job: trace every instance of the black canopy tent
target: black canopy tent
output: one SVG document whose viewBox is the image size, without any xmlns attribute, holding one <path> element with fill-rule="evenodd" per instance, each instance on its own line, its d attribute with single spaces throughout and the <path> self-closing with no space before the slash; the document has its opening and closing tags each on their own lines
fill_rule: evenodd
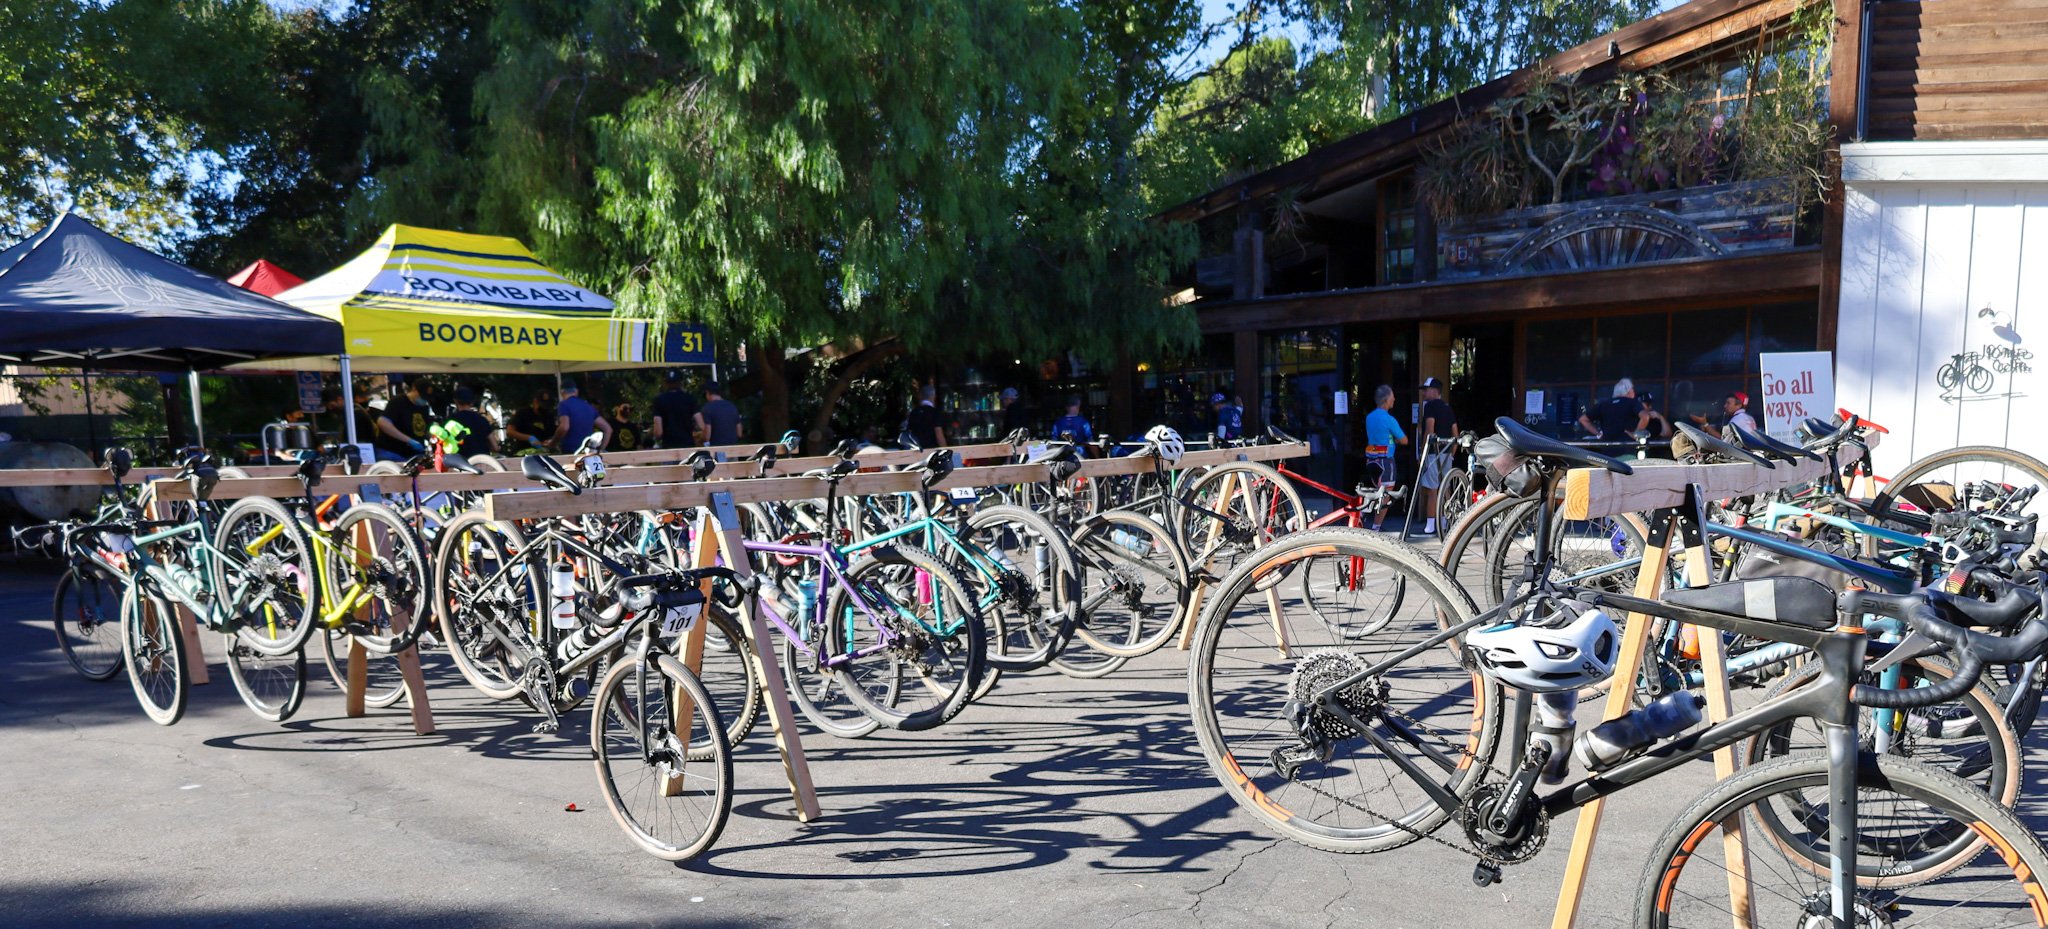
<svg viewBox="0 0 2048 929">
<path fill-rule="evenodd" d="M 76 215 L 66 214 L 35 234 L 0 253 L 0 363 L 138 371 L 183 371 L 188 374 L 197 439 L 202 443 L 197 372 L 246 361 L 342 351 L 340 324 L 232 285 L 117 238 Z"/>
</svg>

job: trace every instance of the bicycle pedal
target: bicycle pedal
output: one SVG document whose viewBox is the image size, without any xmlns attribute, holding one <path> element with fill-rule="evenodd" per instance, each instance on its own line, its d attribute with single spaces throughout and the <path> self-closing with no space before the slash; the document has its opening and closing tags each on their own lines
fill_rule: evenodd
<svg viewBox="0 0 2048 929">
<path fill-rule="evenodd" d="M 540 721 L 533 724 L 531 731 L 536 734 L 555 734 L 559 729 L 559 723 L 555 720 L 550 719 Z"/>
<path fill-rule="evenodd" d="M 1501 868 L 1492 862 L 1482 860 L 1475 865 L 1472 875 L 1472 879 L 1475 885 L 1483 888 L 1498 882 L 1502 876 Z"/>
</svg>

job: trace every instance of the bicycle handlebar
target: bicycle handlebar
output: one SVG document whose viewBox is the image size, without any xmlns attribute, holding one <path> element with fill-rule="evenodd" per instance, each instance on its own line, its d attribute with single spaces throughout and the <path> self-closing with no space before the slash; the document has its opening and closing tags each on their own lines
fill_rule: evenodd
<svg viewBox="0 0 2048 929">
<path fill-rule="evenodd" d="M 1977 633 L 1944 618 L 1938 606 L 1945 595 L 1931 589 L 1897 596 L 1852 589 L 1838 596 L 1838 608 L 1851 615 L 1869 613 L 1903 620 L 1911 630 L 1950 647 L 1958 662 L 1952 678 L 1927 686 L 1895 690 L 1857 685 L 1851 698 L 1860 705 L 1887 709 L 1925 707 L 1953 700 L 1974 686 L 1987 663 L 2011 664 L 2036 658 L 2048 644 L 2048 621 L 2037 616 L 2029 620 L 2019 633 L 2006 637 Z"/>
</svg>

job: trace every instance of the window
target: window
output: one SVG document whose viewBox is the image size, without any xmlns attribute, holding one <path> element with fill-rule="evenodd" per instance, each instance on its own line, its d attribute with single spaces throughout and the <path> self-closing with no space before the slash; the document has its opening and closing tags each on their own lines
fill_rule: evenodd
<svg viewBox="0 0 2048 929">
<path fill-rule="evenodd" d="M 1382 183 L 1380 193 L 1381 211 L 1381 243 L 1380 284 L 1412 283 L 1415 279 L 1416 251 L 1416 197 L 1412 175 L 1404 175 Z"/>
</svg>

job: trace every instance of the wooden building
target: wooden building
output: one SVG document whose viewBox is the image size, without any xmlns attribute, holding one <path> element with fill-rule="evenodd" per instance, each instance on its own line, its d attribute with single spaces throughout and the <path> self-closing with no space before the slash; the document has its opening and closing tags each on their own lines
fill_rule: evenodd
<svg viewBox="0 0 2048 929">
<path fill-rule="evenodd" d="M 1880 474 L 1932 452 L 1962 445 L 1994 445 L 2048 458 L 2048 386 L 2033 366 L 2033 342 L 2048 324 L 2048 104 L 2048 0 L 1929 0 L 1844 6 L 1843 40 L 1838 41 L 1833 116 L 1843 142 L 1837 397 L 1892 429 L 1895 436 L 1876 452 Z"/>
<path fill-rule="evenodd" d="M 1241 396 L 1249 428 L 1270 422 L 1311 438 L 1318 450 L 1312 474 L 1350 480 L 1376 385 L 1395 387 L 1398 413 L 1409 413 L 1424 377 L 1440 377 L 1468 428 L 1506 414 L 1575 438 L 1577 414 L 1626 376 L 1672 418 L 1711 411 L 1731 391 L 1758 397 L 1757 353 L 1832 347 L 1832 213 L 1800 190 L 1799 177 L 1764 176 L 1709 162 L 1629 184 L 1615 179 L 1642 167 L 1640 158 L 1610 170 L 1598 160 L 1635 157 L 1609 137 L 1570 185 L 1536 186 L 1506 208 L 1444 215 L 1431 204 L 1463 193 L 1443 177 L 1451 154 L 1505 106 L 1529 107 L 1533 89 L 1564 83 L 1596 96 L 1613 87 L 1632 97 L 1612 112 L 1622 121 L 1651 120 L 1669 96 L 1684 95 L 1708 147 L 1724 127 L 1716 113 L 1742 114 L 1749 95 L 1790 92 L 1772 78 L 1802 62 L 1822 75 L 1805 107 L 1817 163 L 1828 155 L 1822 95 L 1829 92 L 1825 51 L 1798 56 L 1816 10 L 1800 0 L 1695 0 L 1509 75 L 1202 195 L 1162 213 L 1162 219 L 1196 223 L 1210 249 L 1183 282 L 1204 336 L 1197 358 L 1141 365 L 1127 393 L 1131 422 L 1200 423 L 1212 392 Z"/>
</svg>

